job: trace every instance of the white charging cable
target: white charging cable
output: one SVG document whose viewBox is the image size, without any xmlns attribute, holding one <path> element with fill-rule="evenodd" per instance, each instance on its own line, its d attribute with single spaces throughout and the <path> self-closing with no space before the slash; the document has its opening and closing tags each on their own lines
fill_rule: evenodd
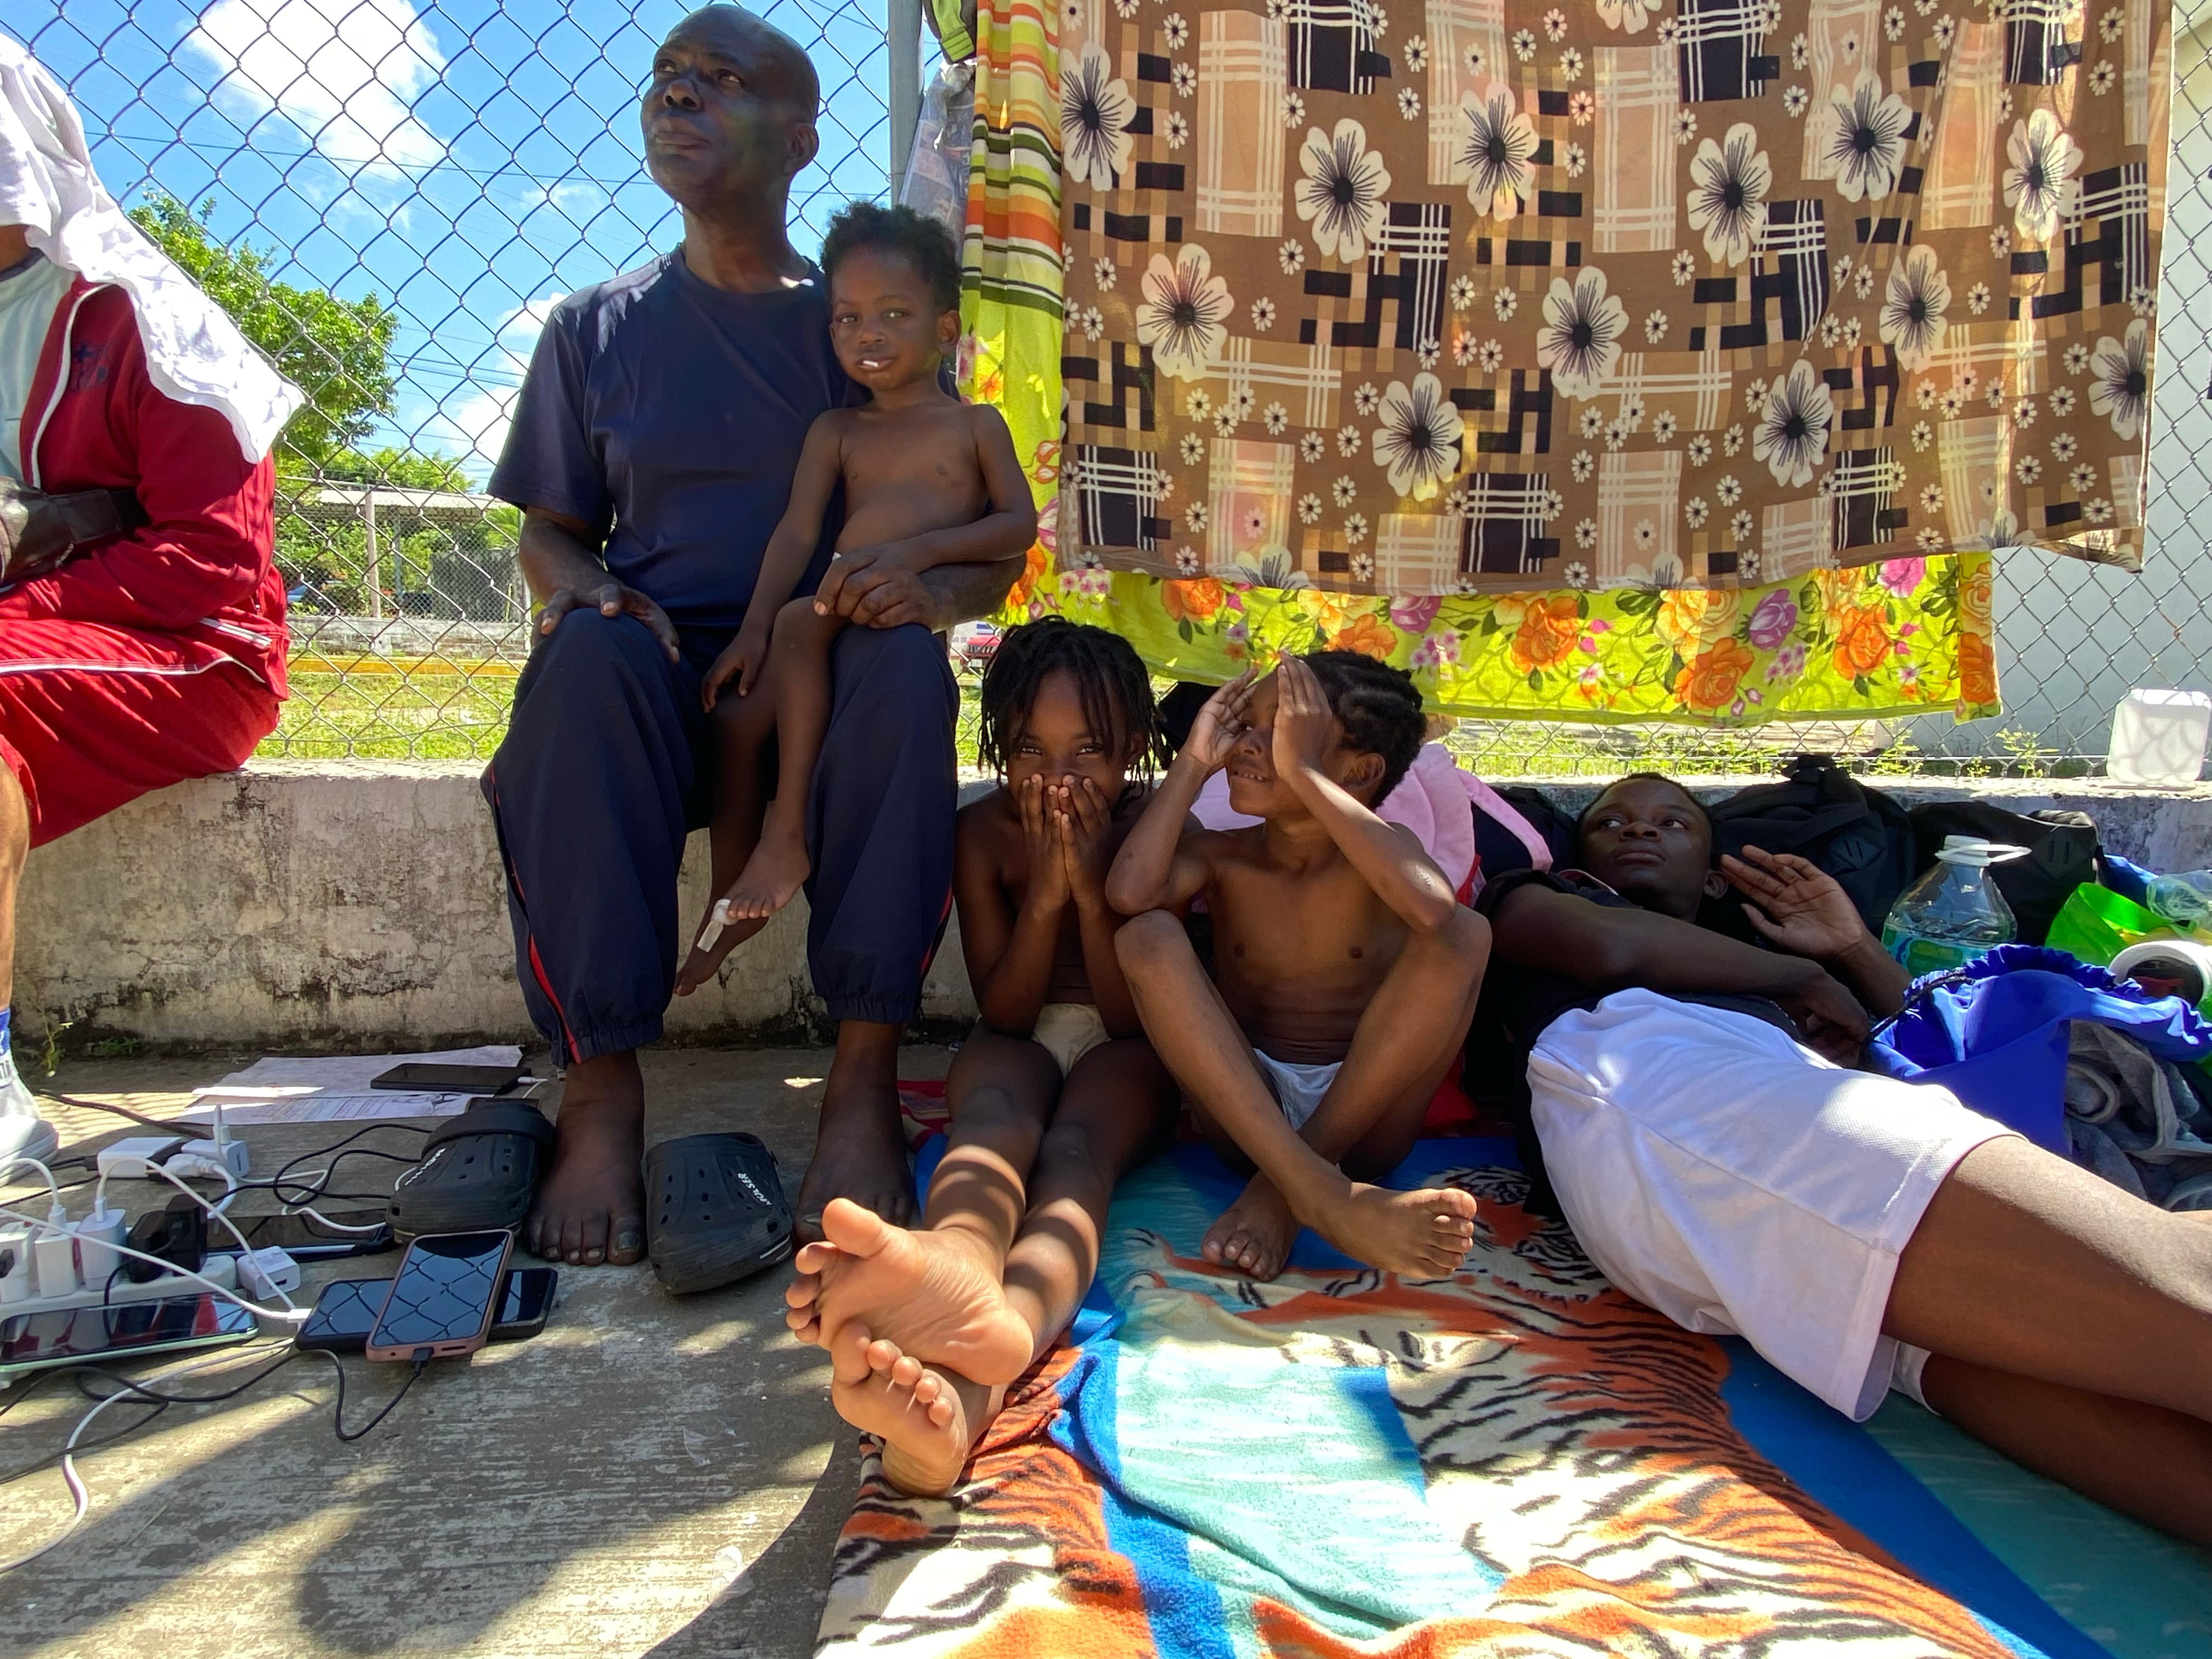
<svg viewBox="0 0 2212 1659">
<path fill-rule="evenodd" d="M 5 1574 L 40 1559 L 69 1539 L 89 1511 L 89 1492 L 76 1466 L 75 1454 L 87 1431 L 106 1409 L 118 1401 L 147 1398 L 125 1386 L 102 1398 L 79 1421 L 66 1442 L 60 1468 L 72 1504 L 72 1514 L 67 1523 L 52 1537 L 31 1550 L 0 1564 L 0 1574 Z M 269 1358 L 269 1350 L 248 1351 L 228 1349 L 215 1356 L 198 1358 L 143 1380 L 146 1384 L 166 1382 L 248 1357 Z"/>
</svg>

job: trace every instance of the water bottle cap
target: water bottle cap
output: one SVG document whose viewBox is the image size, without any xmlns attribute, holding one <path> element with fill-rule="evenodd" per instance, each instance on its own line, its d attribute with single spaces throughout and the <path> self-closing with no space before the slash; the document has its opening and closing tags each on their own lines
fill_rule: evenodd
<svg viewBox="0 0 2212 1659">
<path fill-rule="evenodd" d="M 2024 847 L 1990 842 L 1975 836 L 1952 835 L 1945 836 L 1944 846 L 1936 856 L 1940 860 L 1954 864 L 1982 866 L 2027 856 L 2031 849 Z"/>
</svg>

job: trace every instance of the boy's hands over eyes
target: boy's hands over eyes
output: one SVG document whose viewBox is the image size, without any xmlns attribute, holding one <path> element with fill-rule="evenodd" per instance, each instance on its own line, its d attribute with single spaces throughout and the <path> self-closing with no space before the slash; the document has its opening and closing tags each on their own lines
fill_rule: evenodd
<svg viewBox="0 0 2212 1659">
<path fill-rule="evenodd" d="M 1322 772 L 1336 733 L 1336 721 L 1317 676 L 1304 660 L 1286 652 L 1279 653 L 1277 672 L 1278 701 L 1273 728 L 1273 763 L 1278 776 L 1287 781 L 1302 771 Z"/>
<path fill-rule="evenodd" d="M 1741 858 L 1723 854 L 1718 862 L 1732 884 L 1756 902 L 1743 907 L 1748 923 L 1766 939 L 1795 954 L 1823 961 L 1840 955 L 1863 941 L 1868 933 L 1856 908 L 1834 878 L 1798 854 L 1773 854 L 1747 845 Z"/>
<path fill-rule="evenodd" d="M 1247 712 L 1254 690 L 1257 669 L 1250 666 L 1215 692 L 1201 707 L 1181 752 L 1200 765 L 1210 775 L 1225 764 L 1237 742 L 1248 728 Z"/>
<path fill-rule="evenodd" d="M 1089 778 L 1075 777 L 1053 787 L 1052 794 L 1067 885 L 1078 906 L 1087 910 L 1104 910 L 1107 907 L 1103 890 L 1106 870 L 1102 856 L 1112 807 L 1097 785 Z"/>
<path fill-rule="evenodd" d="M 1063 838 L 1044 781 L 1034 775 L 1024 780 L 1018 796 L 1028 871 L 1028 881 L 1023 901 L 1024 907 L 1042 915 L 1055 915 L 1064 909 L 1073 896 Z"/>
</svg>

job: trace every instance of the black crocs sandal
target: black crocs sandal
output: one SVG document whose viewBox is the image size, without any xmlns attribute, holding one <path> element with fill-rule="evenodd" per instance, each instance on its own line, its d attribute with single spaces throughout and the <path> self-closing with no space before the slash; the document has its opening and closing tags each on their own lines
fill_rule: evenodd
<svg viewBox="0 0 2212 1659">
<path fill-rule="evenodd" d="M 527 1218 L 539 1181 L 549 1166 L 556 1131 L 537 1107 L 521 1101 L 480 1098 L 428 1138 L 420 1160 L 397 1177 L 387 1214 L 395 1236 L 404 1240 L 420 1235 L 516 1228 Z"/>
<path fill-rule="evenodd" d="M 686 1136 L 657 1144 L 647 1152 L 644 1165 L 649 1259 L 661 1284 L 673 1294 L 687 1294 L 732 1284 L 787 1258 L 793 1251 L 793 1216 L 773 1155 L 758 1138 L 748 1133 L 719 1133 Z"/>
</svg>

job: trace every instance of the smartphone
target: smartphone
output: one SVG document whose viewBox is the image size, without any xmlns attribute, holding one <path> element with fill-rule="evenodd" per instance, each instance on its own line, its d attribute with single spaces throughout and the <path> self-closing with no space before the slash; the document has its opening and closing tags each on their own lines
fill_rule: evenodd
<svg viewBox="0 0 2212 1659">
<path fill-rule="evenodd" d="M 394 1066 L 371 1079 L 371 1088 L 381 1090 L 497 1096 L 514 1087 L 526 1073 L 522 1065 L 459 1065 L 409 1062 Z"/>
<path fill-rule="evenodd" d="M 410 1243 L 368 1337 L 364 1352 L 371 1360 L 407 1359 L 426 1350 L 429 1358 L 462 1356 L 483 1346 L 498 1309 L 498 1292 L 514 1239 L 506 1230 L 419 1236 Z"/>
<path fill-rule="evenodd" d="M 299 1347 L 338 1353 L 360 1353 L 393 1281 L 387 1279 L 330 1281 L 322 1286 L 312 1312 L 298 1339 Z M 558 1276 L 556 1269 L 541 1266 L 509 1269 L 504 1277 L 501 1302 L 489 1339 L 494 1343 L 528 1339 L 541 1333 L 554 1302 Z"/>
<path fill-rule="evenodd" d="M 202 1292 L 105 1308 L 94 1307 L 15 1316 L 0 1322 L 0 1382 L 40 1369 L 96 1361 L 117 1361 L 246 1340 L 258 1334 L 252 1314 L 221 1297 Z"/>
</svg>

